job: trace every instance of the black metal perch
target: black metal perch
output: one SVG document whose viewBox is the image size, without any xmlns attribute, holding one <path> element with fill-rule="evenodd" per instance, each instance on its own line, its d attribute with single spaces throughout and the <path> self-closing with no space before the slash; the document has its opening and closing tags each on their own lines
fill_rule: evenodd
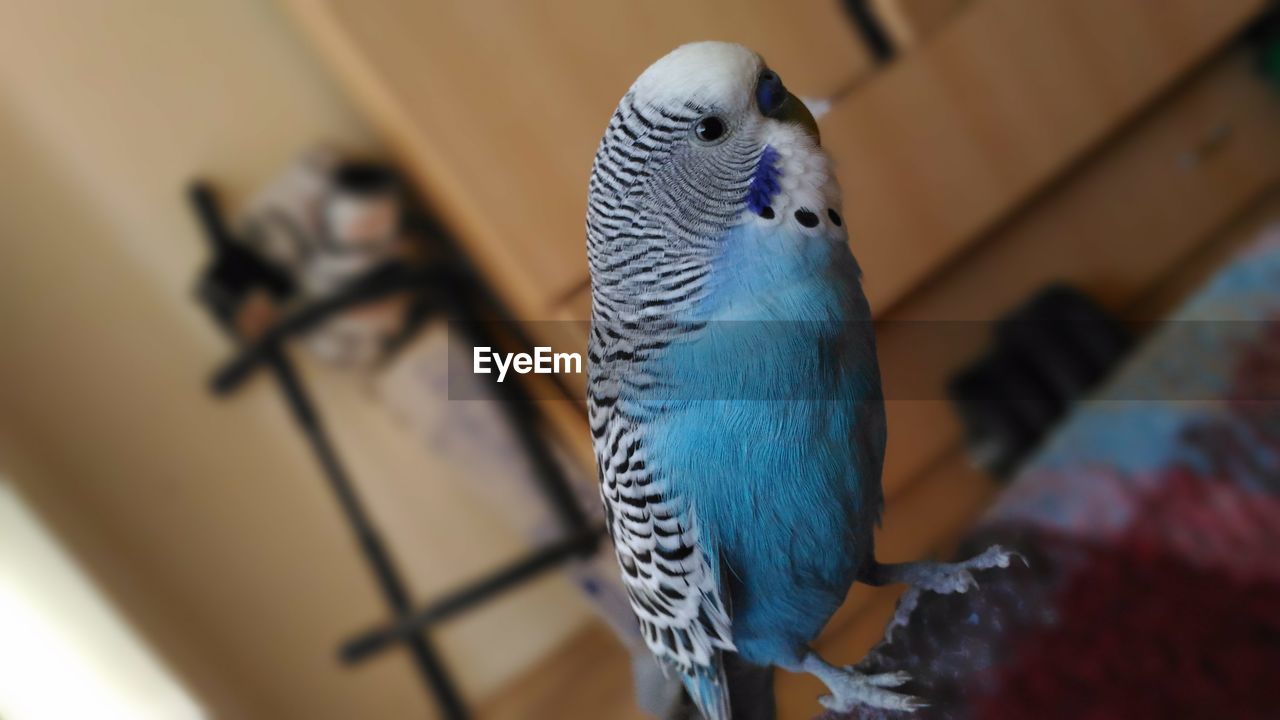
<svg viewBox="0 0 1280 720">
<path fill-rule="evenodd" d="M 212 376 L 211 389 L 216 395 L 230 395 L 259 368 L 268 368 L 281 389 L 295 421 L 305 435 L 373 573 L 393 617 L 387 624 L 367 630 L 343 645 L 338 654 L 344 663 L 356 663 L 397 644 L 404 644 L 444 714 L 450 720 L 463 720 L 470 715 L 438 652 L 425 633 L 429 628 L 575 558 L 586 557 L 596 552 L 603 530 L 591 525 L 541 431 L 537 407 L 520 383 L 495 384 L 500 404 L 534 470 L 540 491 L 547 497 L 562 527 L 563 539 L 539 549 L 415 611 L 409 592 L 386 544 L 359 498 L 326 432 L 320 416 L 285 351 L 285 343 L 336 314 L 401 293 L 413 293 L 427 307 L 449 318 L 478 344 L 498 345 L 481 317 L 506 315 L 485 291 L 447 237 L 432 232 L 441 260 L 420 269 L 395 261 L 373 269 L 334 294 L 293 311 L 252 342 L 245 345 Z M 208 185 L 195 184 L 189 194 L 215 255 L 200 284 L 200 297 L 223 327 L 231 330 L 235 307 L 255 288 L 281 299 L 293 290 L 286 274 L 234 241 Z"/>
</svg>

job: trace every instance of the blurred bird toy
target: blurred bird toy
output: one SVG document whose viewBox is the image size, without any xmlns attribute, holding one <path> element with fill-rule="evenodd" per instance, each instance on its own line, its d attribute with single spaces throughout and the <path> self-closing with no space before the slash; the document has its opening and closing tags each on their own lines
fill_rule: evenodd
<svg viewBox="0 0 1280 720">
<path fill-rule="evenodd" d="M 346 160 L 334 151 L 322 147 L 304 154 L 255 198 L 242 218 L 248 243 L 264 257 L 289 271 L 302 301 L 325 298 L 382 265 L 405 259 L 410 243 L 403 221 L 405 202 L 402 185 L 395 170 L 381 164 Z M 368 367 L 382 356 L 385 346 L 403 328 L 406 308 L 401 296 L 340 313 L 309 334 L 305 342 L 309 350 L 331 364 L 356 369 Z"/>
<path fill-rule="evenodd" d="M 964 592 L 974 585 L 972 570 L 1007 566 L 1013 554 L 996 546 L 961 564 L 877 562 L 872 537 L 883 507 L 880 479 L 886 427 L 871 315 L 841 215 L 841 195 L 812 115 L 757 54 L 739 45 L 705 42 L 682 46 L 646 69 L 621 100 L 598 148 L 589 187 L 587 246 L 593 291 L 588 404 L 603 503 L 627 591 L 649 648 L 663 665 L 677 672 L 703 716 L 715 720 L 731 717 L 725 660 L 813 674 L 830 689 L 821 704 L 841 712 L 858 705 L 911 711 L 924 703 L 898 689 L 910 679 L 899 673 L 868 675 L 827 662 L 808 647 L 857 580 L 872 585 L 906 583 L 939 593 Z"/>
</svg>

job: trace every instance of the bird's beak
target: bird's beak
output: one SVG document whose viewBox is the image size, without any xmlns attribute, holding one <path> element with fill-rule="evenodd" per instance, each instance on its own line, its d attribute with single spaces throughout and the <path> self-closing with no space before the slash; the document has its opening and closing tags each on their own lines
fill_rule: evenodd
<svg viewBox="0 0 1280 720">
<path fill-rule="evenodd" d="M 786 100 L 775 116 L 778 120 L 797 124 L 812 136 L 816 144 L 821 145 L 820 132 L 815 118 L 804 102 L 792 94 L 788 92 Z"/>
<path fill-rule="evenodd" d="M 776 73 L 766 68 L 760 73 L 755 90 L 756 103 L 762 115 L 786 123 L 793 123 L 804 129 L 820 146 L 820 135 L 816 120 L 806 104 L 787 90 Z"/>
</svg>

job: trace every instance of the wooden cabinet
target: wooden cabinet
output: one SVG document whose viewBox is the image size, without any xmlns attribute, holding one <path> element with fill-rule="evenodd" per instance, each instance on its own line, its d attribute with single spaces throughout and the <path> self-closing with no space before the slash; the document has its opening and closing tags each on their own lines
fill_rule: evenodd
<svg viewBox="0 0 1280 720">
<path fill-rule="evenodd" d="M 930 41 L 881 73 L 822 120 L 823 140 L 835 157 L 843 188 L 851 242 L 865 272 L 868 294 L 877 313 L 884 313 L 976 239 L 1100 143 L 1228 39 L 1262 4 L 1253 0 L 1168 0 L 1156 3 L 1107 0 L 976 0 Z"/>
</svg>

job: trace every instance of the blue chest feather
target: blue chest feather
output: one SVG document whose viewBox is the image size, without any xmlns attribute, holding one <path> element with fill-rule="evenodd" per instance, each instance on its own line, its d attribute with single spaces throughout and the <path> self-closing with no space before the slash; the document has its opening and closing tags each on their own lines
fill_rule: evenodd
<svg viewBox="0 0 1280 720">
<path fill-rule="evenodd" d="M 820 629 L 842 601 L 862 559 L 871 551 L 870 539 L 880 508 L 880 470 L 884 441 L 884 422 L 872 329 L 855 262 L 843 243 L 807 236 L 780 224 L 769 227 L 750 225 L 731 232 L 711 275 L 710 293 L 696 314 L 707 326 L 689 341 L 676 343 L 655 362 L 676 384 L 650 417 L 655 467 L 696 512 L 703 543 L 717 561 L 733 619 L 733 637 L 745 659 L 762 664 L 791 660 Z"/>
</svg>

